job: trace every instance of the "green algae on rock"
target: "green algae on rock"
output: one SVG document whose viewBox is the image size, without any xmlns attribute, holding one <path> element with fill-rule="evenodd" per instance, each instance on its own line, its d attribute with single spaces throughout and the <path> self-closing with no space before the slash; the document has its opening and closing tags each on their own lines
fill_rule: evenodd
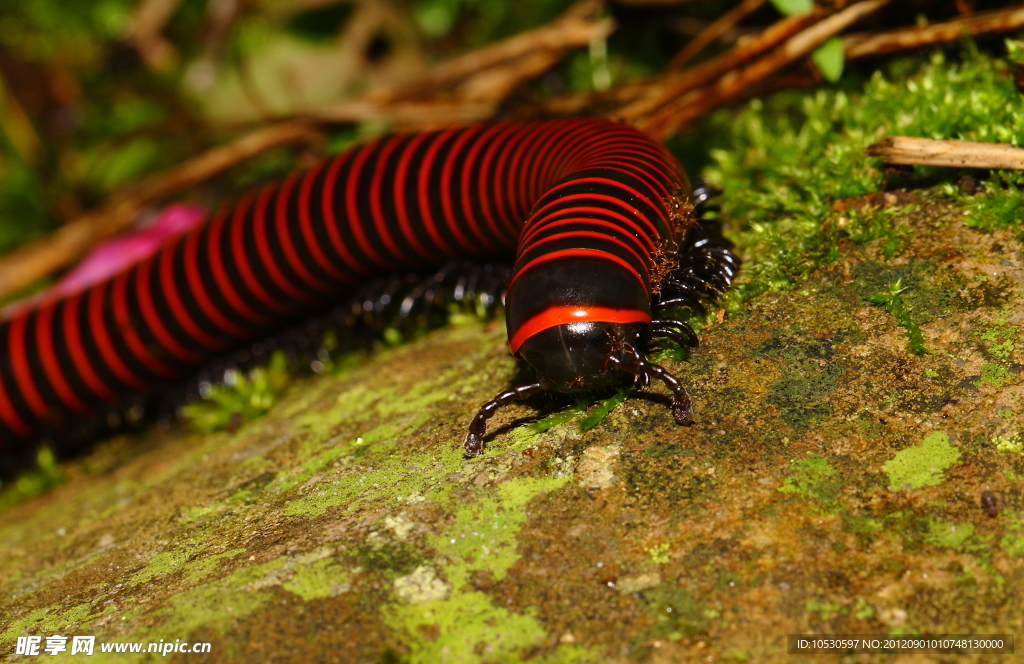
<svg viewBox="0 0 1024 664">
<path fill-rule="evenodd" d="M 883 465 L 889 480 L 889 490 L 917 489 L 937 485 L 945 481 L 944 472 L 960 460 L 961 452 L 949 443 L 949 436 L 943 432 L 935 432 L 927 436 L 920 444 L 900 451 L 889 461 Z"/>
</svg>

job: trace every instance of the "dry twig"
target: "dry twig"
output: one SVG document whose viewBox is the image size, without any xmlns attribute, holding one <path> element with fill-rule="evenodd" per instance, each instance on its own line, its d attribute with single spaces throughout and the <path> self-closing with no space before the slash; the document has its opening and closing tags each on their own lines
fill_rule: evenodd
<svg viewBox="0 0 1024 664">
<path fill-rule="evenodd" d="M 1024 170 L 1024 149 L 1005 144 L 974 142 L 958 140 L 940 140 L 902 136 L 892 136 L 870 146 L 866 150 L 867 155 L 882 158 L 886 163 L 906 165 L 920 165 L 971 168 Z"/>
<path fill-rule="evenodd" d="M 736 23 L 764 4 L 765 0 L 742 0 L 739 5 L 724 14 L 709 25 L 670 61 L 667 68 L 671 70 L 681 69 L 697 54 L 709 44 L 734 27 Z"/>
<path fill-rule="evenodd" d="M 1003 33 L 1019 29 L 1024 26 L 1024 8 L 1017 7 L 1008 9 L 985 12 L 963 17 L 944 23 L 932 24 L 880 33 L 863 33 L 848 35 L 843 41 L 845 56 L 848 60 L 912 49 L 933 44 L 955 41 L 966 34 L 974 36 L 985 33 Z"/>
<path fill-rule="evenodd" d="M 395 129 L 412 130 L 474 122 L 493 117 L 499 105 L 517 88 L 551 68 L 571 50 L 605 37 L 615 28 L 612 20 L 596 18 L 602 4 L 597 0 L 582 0 L 550 24 L 520 34 L 440 64 L 421 74 L 413 81 L 372 91 L 362 97 L 304 111 L 300 115 L 311 119 L 333 122 L 356 122 L 369 119 L 384 120 Z"/>
<path fill-rule="evenodd" d="M 863 0 L 821 20 L 791 37 L 782 45 L 744 68 L 727 73 L 716 83 L 665 103 L 651 112 L 635 119 L 634 124 L 660 138 L 664 138 L 679 128 L 721 106 L 745 97 L 751 88 L 797 60 L 806 56 L 817 47 L 853 23 L 888 3 L 891 0 Z"/>
</svg>

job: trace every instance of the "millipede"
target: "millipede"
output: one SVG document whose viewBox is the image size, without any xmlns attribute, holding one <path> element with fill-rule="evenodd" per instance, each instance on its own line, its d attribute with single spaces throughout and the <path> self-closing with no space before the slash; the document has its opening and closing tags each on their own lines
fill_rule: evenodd
<svg viewBox="0 0 1024 664">
<path fill-rule="evenodd" d="M 499 393 L 476 411 L 463 442 L 467 457 L 482 453 L 488 419 L 502 406 L 546 390 L 569 392 L 634 383 L 643 388 L 657 380 L 671 390 L 673 418 L 682 425 L 694 421 L 691 402 L 680 380 L 647 358 L 653 340 L 660 338 L 695 347 L 698 337 L 685 321 L 661 316 L 676 306 L 701 311 L 730 286 L 739 264 L 720 235 L 693 212 L 708 190 L 693 191 L 680 165 L 661 144 L 633 127 L 600 118 L 486 124 L 387 137 L 352 149 L 245 196 L 198 227 L 174 237 L 150 257 L 72 295 L 51 301 L 0 322 L 0 456 L 29 447 L 32 441 L 123 398 L 182 378 L 214 358 L 354 293 L 369 280 L 404 270 L 433 269 L 455 259 L 514 260 L 504 304 L 510 351 L 536 370 L 536 380 Z"/>
</svg>

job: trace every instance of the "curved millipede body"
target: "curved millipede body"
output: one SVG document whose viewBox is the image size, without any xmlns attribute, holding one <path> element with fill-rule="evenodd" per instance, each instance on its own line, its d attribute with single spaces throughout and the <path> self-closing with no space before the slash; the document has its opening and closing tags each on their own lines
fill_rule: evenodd
<svg viewBox="0 0 1024 664">
<path fill-rule="evenodd" d="M 514 271 L 507 291 L 506 314 L 511 351 L 538 370 L 538 382 L 502 393 L 485 405 L 471 423 L 465 452 L 479 454 L 487 420 L 501 405 L 545 389 L 576 390 L 633 380 L 662 382 L 673 392 L 675 418 L 684 424 L 692 418 L 688 397 L 677 379 L 644 357 L 651 336 L 662 336 L 693 345 L 697 338 L 684 322 L 655 318 L 659 306 L 700 306 L 726 289 L 737 267 L 734 257 L 693 219 L 685 174 L 660 144 L 629 126 L 597 119 L 492 124 L 386 138 L 361 146 L 249 195 L 196 229 L 170 240 L 157 254 L 86 290 L 0 322 L 0 454 L 124 396 L 184 377 L 212 358 L 350 293 L 369 278 L 394 272 L 439 265 L 453 258 L 515 259 Z"/>
</svg>

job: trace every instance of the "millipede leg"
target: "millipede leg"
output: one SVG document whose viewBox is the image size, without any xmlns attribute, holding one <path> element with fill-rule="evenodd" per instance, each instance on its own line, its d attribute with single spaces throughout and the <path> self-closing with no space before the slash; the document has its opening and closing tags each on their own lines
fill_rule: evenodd
<svg viewBox="0 0 1024 664">
<path fill-rule="evenodd" d="M 673 414 L 677 423 L 681 425 L 693 425 L 694 419 L 691 401 L 684 387 L 678 379 L 659 365 L 648 362 L 641 354 L 634 349 L 630 348 L 623 354 L 609 358 L 609 365 L 636 375 L 638 384 L 642 388 L 648 387 L 651 379 L 656 378 L 664 383 L 673 393 Z"/>
<path fill-rule="evenodd" d="M 652 336 L 663 336 L 671 339 L 682 345 L 686 345 L 690 347 L 697 347 L 699 344 L 699 340 L 695 332 L 691 326 L 684 321 L 676 319 L 654 319 L 651 323 L 651 332 Z"/>
<path fill-rule="evenodd" d="M 475 457 L 481 455 L 483 448 L 483 438 L 486 433 L 487 421 L 501 408 L 512 402 L 524 399 L 546 389 L 545 385 L 541 382 L 537 382 L 520 386 L 500 393 L 481 407 L 471 422 L 464 444 L 464 452 L 467 457 Z"/>
<path fill-rule="evenodd" d="M 694 416 L 691 401 L 684 387 L 678 379 L 659 365 L 645 362 L 643 366 L 644 373 L 651 378 L 656 378 L 662 381 L 673 393 L 673 414 L 677 423 L 681 425 L 689 425 L 694 423 Z"/>
</svg>

